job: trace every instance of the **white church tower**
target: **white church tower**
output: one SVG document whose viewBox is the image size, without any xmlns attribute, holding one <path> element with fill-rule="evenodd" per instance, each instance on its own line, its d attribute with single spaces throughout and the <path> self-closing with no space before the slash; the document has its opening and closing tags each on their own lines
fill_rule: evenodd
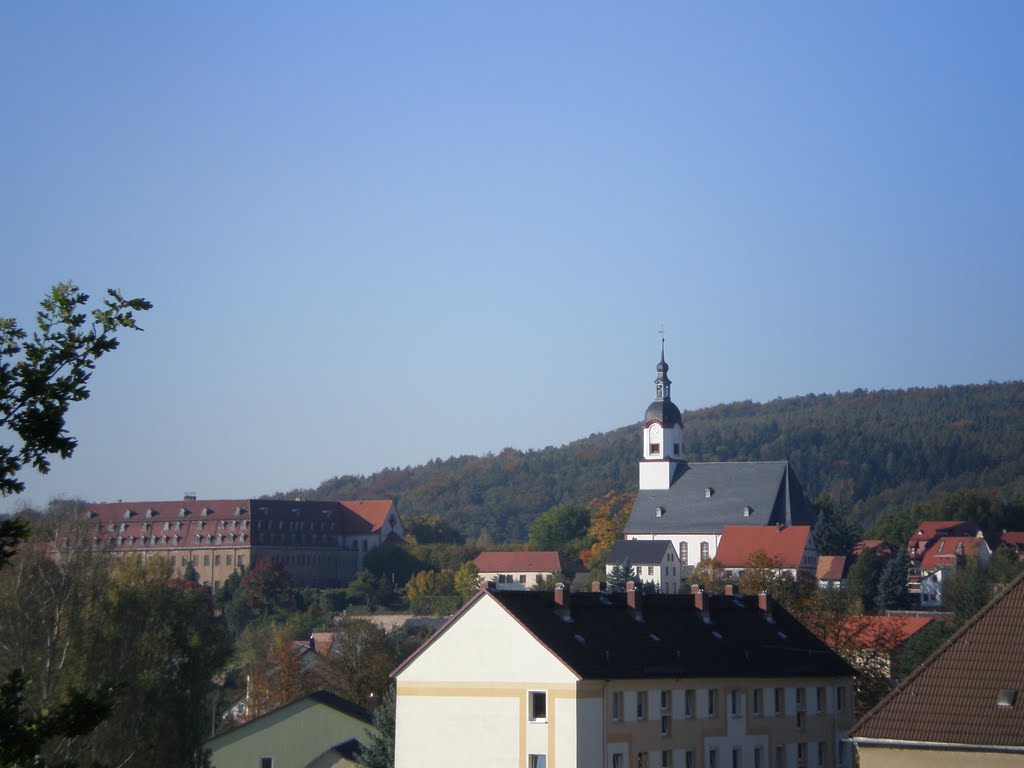
<svg viewBox="0 0 1024 768">
<path fill-rule="evenodd" d="M 668 367 L 664 357 L 664 339 L 662 339 L 662 354 L 657 369 L 655 399 L 646 410 L 643 431 L 643 457 L 639 466 L 639 490 L 664 490 L 670 487 L 677 468 L 682 462 L 682 424 L 681 413 L 670 397 L 671 382 L 667 376 Z"/>
</svg>

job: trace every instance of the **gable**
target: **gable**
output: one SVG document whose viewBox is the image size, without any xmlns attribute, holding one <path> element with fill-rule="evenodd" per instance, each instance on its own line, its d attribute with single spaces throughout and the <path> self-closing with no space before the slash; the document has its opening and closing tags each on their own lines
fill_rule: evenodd
<svg viewBox="0 0 1024 768">
<path fill-rule="evenodd" d="M 399 682 L 435 682 L 479 684 L 557 682 L 573 683 L 579 678 L 555 655 L 543 645 L 488 593 L 482 591 L 467 608 L 444 627 L 396 673 Z"/>
</svg>

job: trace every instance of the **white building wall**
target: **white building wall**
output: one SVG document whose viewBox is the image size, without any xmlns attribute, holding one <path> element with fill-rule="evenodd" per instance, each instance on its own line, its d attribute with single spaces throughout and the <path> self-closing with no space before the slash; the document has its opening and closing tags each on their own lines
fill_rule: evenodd
<svg viewBox="0 0 1024 768">
<path fill-rule="evenodd" d="M 693 566 L 700 561 L 700 543 L 708 543 L 709 557 L 714 559 L 721 537 L 721 533 L 688 533 L 657 534 L 628 534 L 625 538 L 631 540 L 663 540 L 672 542 L 677 557 L 679 556 L 679 544 L 685 541 L 688 546 L 688 559 L 686 565 Z M 682 565 L 681 561 L 677 564 Z"/>
</svg>

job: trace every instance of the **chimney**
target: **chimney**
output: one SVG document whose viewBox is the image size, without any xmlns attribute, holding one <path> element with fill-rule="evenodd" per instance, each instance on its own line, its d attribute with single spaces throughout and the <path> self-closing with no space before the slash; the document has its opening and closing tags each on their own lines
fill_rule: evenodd
<svg viewBox="0 0 1024 768">
<path fill-rule="evenodd" d="M 627 593 L 634 590 L 636 585 L 635 586 L 635 581 L 631 580 L 626 582 L 625 589 Z"/>
<path fill-rule="evenodd" d="M 495 580 L 491 579 L 486 582 L 485 587 L 488 592 L 495 592 L 496 588 Z"/>
<path fill-rule="evenodd" d="M 726 584 L 724 587 L 724 594 L 731 597 L 734 596 L 734 586 L 731 584 Z"/>
<path fill-rule="evenodd" d="M 770 599 L 768 593 L 762 590 L 758 597 L 758 606 L 760 613 L 770 619 L 771 617 Z"/>
<path fill-rule="evenodd" d="M 604 589 L 604 583 L 597 581 L 593 581 L 591 587 L 591 592 L 596 593 L 601 593 Z"/>
<path fill-rule="evenodd" d="M 315 637 L 311 634 L 308 641 L 309 648 L 314 651 L 316 650 L 316 642 Z"/>
<path fill-rule="evenodd" d="M 567 610 L 570 608 L 570 591 L 565 584 L 557 584 L 554 589 L 554 603 L 560 608 Z"/>
<path fill-rule="evenodd" d="M 633 611 L 640 612 L 642 607 L 642 598 L 641 593 L 633 587 L 633 582 L 628 582 L 626 594 L 626 602 L 629 609 Z"/>
<path fill-rule="evenodd" d="M 702 613 L 707 613 L 707 597 L 703 589 L 700 589 L 694 593 L 694 608 Z"/>
<path fill-rule="evenodd" d="M 699 592 L 702 591 L 702 587 L 698 584 L 693 584 L 690 588 L 690 593 L 694 595 L 695 595 Z"/>
</svg>

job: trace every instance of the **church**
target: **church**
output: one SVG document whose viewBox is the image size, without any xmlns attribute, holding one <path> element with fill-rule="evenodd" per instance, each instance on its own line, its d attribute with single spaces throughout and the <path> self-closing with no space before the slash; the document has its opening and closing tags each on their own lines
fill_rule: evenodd
<svg viewBox="0 0 1024 768">
<path fill-rule="evenodd" d="M 681 567 L 691 567 L 703 559 L 715 557 L 725 526 L 773 526 L 814 525 L 817 513 L 806 497 L 788 461 L 704 462 L 686 462 L 682 453 L 683 422 L 680 411 L 671 399 L 671 387 L 663 344 L 655 382 L 655 399 L 647 408 L 643 422 L 643 451 L 639 466 L 639 485 L 637 498 L 624 531 L 626 540 L 663 540 L 673 542 Z"/>
</svg>

